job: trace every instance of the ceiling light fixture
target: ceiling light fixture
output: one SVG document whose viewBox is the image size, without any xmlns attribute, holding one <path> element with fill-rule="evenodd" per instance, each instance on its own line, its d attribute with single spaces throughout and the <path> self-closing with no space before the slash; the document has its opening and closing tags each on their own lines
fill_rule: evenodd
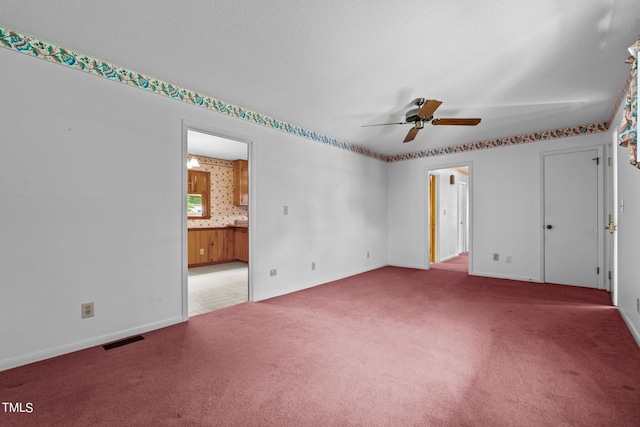
<svg viewBox="0 0 640 427">
<path fill-rule="evenodd" d="M 187 168 L 190 169 L 195 167 L 199 167 L 200 165 L 198 161 L 194 156 L 190 156 L 187 163 Z"/>
</svg>

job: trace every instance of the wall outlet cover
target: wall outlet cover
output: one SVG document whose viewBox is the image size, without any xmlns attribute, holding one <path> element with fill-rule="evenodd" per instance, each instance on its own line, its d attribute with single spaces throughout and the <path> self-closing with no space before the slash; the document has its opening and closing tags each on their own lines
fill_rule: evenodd
<svg viewBox="0 0 640 427">
<path fill-rule="evenodd" d="M 87 303 L 81 304 L 81 317 L 82 319 L 94 317 L 94 304 L 92 301 L 91 303 Z"/>
</svg>

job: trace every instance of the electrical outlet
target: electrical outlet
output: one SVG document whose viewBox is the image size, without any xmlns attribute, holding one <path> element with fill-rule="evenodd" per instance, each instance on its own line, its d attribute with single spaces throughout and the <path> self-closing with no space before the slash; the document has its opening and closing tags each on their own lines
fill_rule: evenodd
<svg viewBox="0 0 640 427">
<path fill-rule="evenodd" d="M 288 215 L 288 206 L 283 206 L 283 215 Z"/>
<path fill-rule="evenodd" d="M 94 317 L 94 302 L 89 302 L 91 303 L 87 303 L 81 304 L 81 317 L 82 319 Z"/>
<path fill-rule="evenodd" d="M 271 269 L 270 272 L 270 276 L 276 276 L 277 274 L 277 269 Z"/>
<path fill-rule="evenodd" d="M 367 251 L 366 256 L 367 259 L 370 259 L 370 253 L 371 252 Z"/>
<path fill-rule="evenodd" d="M 204 248 L 200 248 L 199 252 L 201 254 L 199 255 L 204 255 Z"/>
<path fill-rule="evenodd" d="M 311 270 L 315 270 L 316 268 L 316 264 L 317 263 L 313 262 L 311 264 Z"/>
<path fill-rule="evenodd" d="M 510 257 L 512 256 L 506 256 L 505 261 L 505 263 L 511 263 L 512 258 Z"/>
<path fill-rule="evenodd" d="M 499 261 L 499 253 L 493 253 L 493 261 Z"/>
</svg>

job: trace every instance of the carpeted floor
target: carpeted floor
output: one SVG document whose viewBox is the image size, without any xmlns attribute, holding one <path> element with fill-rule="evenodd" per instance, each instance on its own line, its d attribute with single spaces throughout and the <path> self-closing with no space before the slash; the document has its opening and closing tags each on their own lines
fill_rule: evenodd
<svg viewBox="0 0 640 427">
<path fill-rule="evenodd" d="M 32 403 L 33 413 L 12 414 L 0 412 L 0 425 L 117 426 L 346 426 L 637 426 L 640 419 L 640 351 L 606 292 L 582 288 L 471 277 L 452 262 L 434 265 L 430 271 L 388 267 L 259 303 L 245 303 L 194 317 L 186 323 L 145 334 L 145 340 L 107 351 L 98 347 L 0 373 L 0 401 Z"/>
</svg>

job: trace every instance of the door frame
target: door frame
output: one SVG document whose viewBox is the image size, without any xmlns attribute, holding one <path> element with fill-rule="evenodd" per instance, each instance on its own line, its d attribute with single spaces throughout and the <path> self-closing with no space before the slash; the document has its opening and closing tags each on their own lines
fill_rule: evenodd
<svg viewBox="0 0 640 427">
<path fill-rule="evenodd" d="M 188 312 L 188 236 L 187 205 L 184 201 L 187 197 L 187 170 L 188 148 L 188 131 L 190 130 L 215 136 L 247 144 L 247 151 L 249 183 L 249 204 L 248 208 L 249 230 L 255 230 L 255 202 L 257 190 L 254 177 L 256 165 L 252 160 L 253 154 L 253 143 L 255 139 L 246 135 L 226 129 L 183 119 L 181 133 L 181 197 L 180 201 L 181 213 L 182 277 L 181 289 L 182 305 L 182 321 L 187 321 L 189 317 Z M 248 293 L 248 301 L 254 302 L 253 275 L 253 266 L 257 251 L 254 251 L 255 233 L 250 231 L 249 236 Z"/>
<path fill-rule="evenodd" d="M 608 249 L 605 253 L 605 266 L 607 270 L 611 272 L 611 279 L 607 281 L 612 300 L 612 304 L 617 307 L 618 305 L 618 282 L 617 278 L 618 262 L 618 236 L 617 227 L 619 218 L 618 175 L 618 130 L 614 129 L 610 143 L 607 147 L 607 153 L 611 163 L 606 165 L 612 169 L 605 174 L 606 183 L 605 190 L 607 193 L 605 195 L 607 201 L 605 204 L 605 220 L 608 220 L 608 215 L 612 216 L 612 220 L 615 227 L 614 233 L 607 236 L 605 231 L 605 235 L 608 239 Z"/>
<path fill-rule="evenodd" d="M 599 161 L 597 169 L 597 229 L 597 256 L 600 273 L 597 278 L 597 285 L 596 289 L 606 289 L 605 279 L 604 237 L 603 230 L 605 205 L 604 202 L 604 192 L 605 188 L 603 171 L 606 160 L 604 156 L 604 144 L 556 150 L 546 151 L 540 153 L 540 216 L 539 225 L 540 235 L 540 274 L 541 282 L 546 282 L 545 277 L 545 219 L 544 215 L 545 211 L 545 193 L 544 189 L 545 179 L 544 160 L 546 156 L 573 153 L 596 150 Z"/>
<path fill-rule="evenodd" d="M 474 257 L 473 242 L 473 161 L 463 161 L 457 162 L 429 165 L 424 168 L 424 176 L 423 180 L 424 186 L 424 214 L 423 221 L 425 233 L 425 265 L 426 269 L 431 269 L 431 264 L 429 252 L 430 246 L 430 211 L 431 207 L 430 202 L 430 192 L 429 187 L 430 179 L 430 175 L 437 175 L 436 171 L 444 169 L 463 168 L 467 167 L 468 175 L 467 185 L 468 197 L 467 199 L 468 203 L 467 210 L 468 208 L 468 239 L 467 243 L 468 249 L 468 275 L 474 275 L 473 262 Z M 435 243 L 439 246 L 439 241 Z M 438 233 L 436 230 L 436 238 Z"/>
</svg>

